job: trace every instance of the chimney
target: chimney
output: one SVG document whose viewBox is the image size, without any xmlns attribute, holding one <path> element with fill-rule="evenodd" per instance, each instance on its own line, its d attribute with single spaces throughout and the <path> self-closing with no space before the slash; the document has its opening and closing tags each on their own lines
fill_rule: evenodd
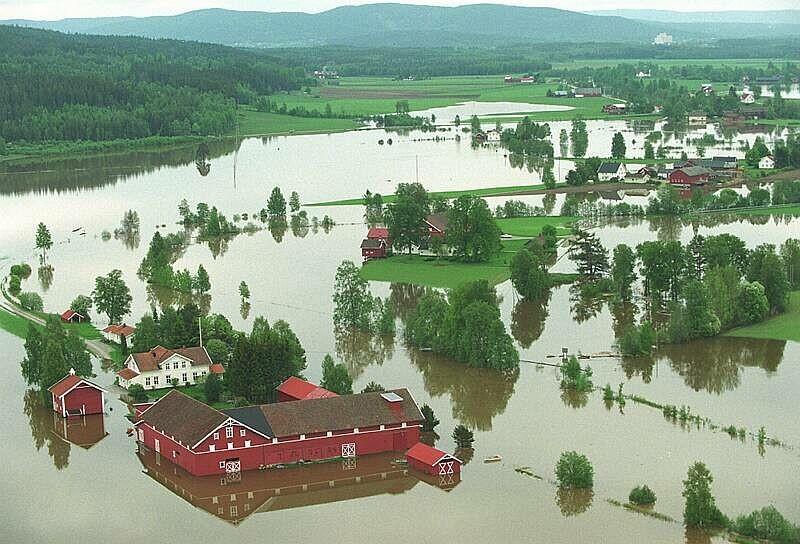
<svg viewBox="0 0 800 544">
<path fill-rule="evenodd" d="M 75 368 L 70 368 L 69 373 L 69 374 L 74 376 L 76 373 L 77 372 L 73 369 Z"/>
</svg>

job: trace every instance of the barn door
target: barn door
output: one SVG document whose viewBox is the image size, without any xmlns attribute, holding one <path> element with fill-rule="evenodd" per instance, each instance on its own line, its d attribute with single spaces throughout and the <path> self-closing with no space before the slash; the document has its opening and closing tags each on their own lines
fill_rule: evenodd
<svg viewBox="0 0 800 544">
<path fill-rule="evenodd" d="M 159 439 L 155 439 L 154 442 L 154 448 L 157 453 L 160 453 L 160 443 Z"/>
<path fill-rule="evenodd" d="M 449 461 L 447 462 L 443 462 L 439 464 L 440 469 L 439 471 L 439 475 L 443 475 L 452 474 L 454 473 L 453 465 L 454 461 Z"/>
<path fill-rule="evenodd" d="M 356 455 L 356 443 L 347 443 L 342 445 L 341 449 L 342 457 L 346 458 L 355 457 Z"/>
<path fill-rule="evenodd" d="M 228 474 L 241 472 L 241 466 L 240 459 L 236 458 L 237 459 L 227 459 L 225 462 L 225 470 Z"/>
</svg>

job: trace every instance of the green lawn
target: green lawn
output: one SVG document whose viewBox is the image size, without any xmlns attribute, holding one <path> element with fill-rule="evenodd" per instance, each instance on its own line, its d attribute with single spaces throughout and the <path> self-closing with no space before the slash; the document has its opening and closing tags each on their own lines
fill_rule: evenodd
<svg viewBox="0 0 800 544">
<path fill-rule="evenodd" d="M 498 219 L 497 224 L 505 234 L 509 234 L 513 236 L 530 237 L 536 237 L 541 233 L 541 229 L 546 225 L 552 225 L 556 227 L 559 235 L 565 235 L 569 233 L 568 225 L 573 222 L 578 218 L 566 216 L 534 216 L 532 217 L 520 217 L 504 219 Z"/>
<path fill-rule="evenodd" d="M 541 184 L 535 185 L 509 186 L 447 191 L 437 191 L 428 192 L 428 196 L 439 196 L 448 199 L 453 199 L 459 196 L 470 194 L 483 197 L 503 195 L 517 192 L 539 190 L 545 189 L 545 186 Z M 353 205 L 362 205 L 363 201 L 362 197 L 351 198 L 321 202 L 303 204 L 306 206 L 330 206 Z M 383 195 L 383 200 L 384 204 L 394 202 L 395 198 L 394 194 Z M 559 183 L 555 187 L 565 187 L 566 183 Z"/>
<path fill-rule="evenodd" d="M 744 337 L 765 339 L 786 340 L 800 342 L 800 291 L 795 291 L 790 293 L 789 300 L 789 304 L 786 312 L 762 322 L 752 325 L 746 327 L 742 327 L 726 332 L 724 336 Z"/>
<path fill-rule="evenodd" d="M 17 316 L 3 309 L 0 309 L 0 328 L 22 339 L 26 338 L 29 326 L 29 322 L 23 318 Z"/>
<path fill-rule="evenodd" d="M 191 385 L 189 386 L 181 386 L 174 388 L 188 396 L 207 404 L 203 387 L 200 385 Z M 147 392 L 149 399 L 154 401 L 160 399 L 173 389 L 172 387 L 171 387 L 161 389 L 149 390 Z M 227 409 L 235 407 L 233 403 L 225 401 L 217 402 L 209 404 L 216 409 Z"/>
<path fill-rule="evenodd" d="M 280 134 L 319 133 L 340 132 L 354 129 L 361 125 L 352 120 L 344 119 L 309 118 L 260 112 L 248 109 L 242 109 L 239 114 L 240 132 L 241 136 Z"/>
</svg>

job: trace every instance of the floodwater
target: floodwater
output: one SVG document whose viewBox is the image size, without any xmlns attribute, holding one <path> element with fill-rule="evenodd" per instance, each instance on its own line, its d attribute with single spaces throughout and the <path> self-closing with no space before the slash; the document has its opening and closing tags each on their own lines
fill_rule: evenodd
<svg viewBox="0 0 800 544">
<path fill-rule="evenodd" d="M 467 125 L 472 115 L 483 116 L 493 115 L 516 116 L 522 117 L 527 113 L 566 111 L 573 109 L 571 106 L 534 104 L 514 102 L 485 102 L 469 101 L 452 106 L 434 108 L 412 112 L 410 113 L 415 116 L 430 117 L 435 114 L 437 123 L 452 123 L 457 115 Z"/>
<path fill-rule="evenodd" d="M 680 521 L 682 513 L 681 482 L 690 463 L 702 459 L 713 472 L 718 505 L 732 516 L 772 503 L 793 521 L 800 521 L 799 425 L 793 416 L 800 379 L 800 347 L 798 343 L 726 338 L 661 349 L 652 359 L 622 360 L 613 357 L 590 359 L 597 385 L 607 383 L 660 403 L 686 406 L 718 425 L 765 429 L 786 445 L 760 448 L 752 438 L 733 439 L 723 432 L 668 421 L 657 409 L 634 403 L 606 408 L 600 395 L 562 396 L 555 368 L 526 363 L 510 375 L 478 370 L 404 347 L 400 333 L 395 340 L 333 334 L 331 293 L 336 266 L 344 259 L 359 260 L 359 244 L 364 232 L 360 207 L 310 207 L 309 216 L 329 215 L 339 224 L 330 231 L 243 234 L 215 247 L 194 242 L 174 266 L 178 269 L 206 266 L 212 281 L 210 311 L 226 314 L 236 328 L 249 329 L 255 316 L 288 320 L 308 353 L 308 379 L 319 380 L 322 356 L 329 352 L 348 365 L 357 391 L 373 380 L 389 387 L 409 387 L 419 404 L 428 403 L 441 421 L 437 446 L 453 452 L 452 428 L 461 422 L 476 431 L 475 449 L 458 482 L 420 481 L 385 458 L 242 476 L 242 480 L 196 479 L 135 449 L 111 375 L 96 364 L 97 381 L 114 391 L 107 416 L 64 424 L 27 391 L 18 367 L 24 355 L 23 341 L 1 331 L 0 406 L 7 421 L 0 444 L 1 476 L 11 497 L 0 516 L 8 542 L 68 542 L 87 537 L 115 542 L 223 540 L 255 540 L 267 533 L 276 543 L 296 540 L 300 526 L 304 538 L 347 542 L 376 536 L 387 542 L 419 541 L 510 542 L 710 542 L 708 534 L 685 531 L 682 524 L 632 513 L 608 503 L 609 499 L 624 501 L 632 487 L 646 482 L 658 495 L 657 511 Z M 32 265 L 34 225 L 45 220 L 57 241 L 49 257 L 53 274 L 32 274 L 22 287 L 42 294 L 48 311 L 62 311 L 77 294 L 92 291 L 94 277 L 119 267 L 134 296 L 132 321 L 170 297 L 148 291 L 135 273 L 154 231 L 176 232 L 177 206 L 182 197 L 215 205 L 228 216 L 262 209 L 272 186 L 298 191 L 305 202 L 355 196 L 369 189 L 389 193 L 396 182 L 413 180 L 414 156 L 420 156 L 420 179 L 431 190 L 531 183 L 536 174 L 510 166 L 502 152 L 454 141 L 418 142 L 430 133 L 395 134 L 393 146 L 377 146 L 381 131 L 245 140 L 239 147 L 233 184 L 234 148 L 212 145 L 209 174 L 199 175 L 193 149 L 52 164 L 0 176 L 0 267 L 26 257 Z M 568 287 L 555 288 L 546 301 L 519 302 L 508 282 L 499 285 L 502 317 L 524 360 L 552 363 L 562 347 L 588 354 L 613 350 L 614 329 L 622 318 L 607 307 L 573 300 Z M 704 234 L 731 232 L 754 244 L 800 237 L 799 219 L 758 218 L 727 223 L 615 222 L 596 229 L 606 246 L 660 238 L 689 239 L 695 229 Z M 573 449 L 587 454 L 596 469 L 593 493 L 560 493 L 550 480 L 560 452 Z M 371 283 L 373 294 L 392 298 L 399 310 L 398 329 L 422 292 L 417 287 Z M 140 241 L 101 240 L 101 231 L 114 231 L 126 209 L 136 209 L 142 220 Z M 610 128 L 590 126 L 590 149 L 604 147 L 617 127 L 639 140 L 627 123 L 614 121 Z M 237 286 L 244 279 L 252 291 L 250 314 L 241 316 Z M 501 463 L 484 464 L 484 457 L 501 454 Z M 562 259 L 556 269 L 571 270 L 571 262 Z M 71 232 L 81 226 L 86 236 Z"/>
</svg>

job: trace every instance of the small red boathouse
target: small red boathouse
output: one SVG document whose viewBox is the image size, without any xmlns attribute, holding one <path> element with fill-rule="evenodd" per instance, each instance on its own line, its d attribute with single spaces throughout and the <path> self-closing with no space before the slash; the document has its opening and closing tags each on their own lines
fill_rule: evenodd
<svg viewBox="0 0 800 544">
<path fill-rule="evenodd" d="M 53 410 L 61 416 L 100 414 L 104 412 L 104 395 L 106 391 L 99 386 L 75 374 L 73 369 L 69 374 L 48 389 L 52 398 Z"/>
<path fill-rule="evenodd" d="M 419 442 L 409 449 L 406 454 L 406 459 L 410 467 L 431 475 L 445 475 L 460 474 L 462 461 L 451 455 L 421 442 Z"/>
</svg>

